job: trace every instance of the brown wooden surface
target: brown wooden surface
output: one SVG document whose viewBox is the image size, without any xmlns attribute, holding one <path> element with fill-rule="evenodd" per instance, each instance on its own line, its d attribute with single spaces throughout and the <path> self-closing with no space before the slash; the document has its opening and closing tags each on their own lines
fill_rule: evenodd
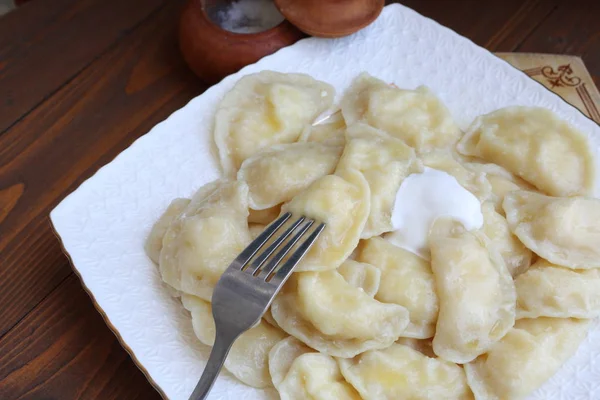
<svg viewBox="0 0 600 400">
<path fill-rule="evenodd" d="M 106 326 L 81 287 L 49 226 L 47 214 L 67 194 L 141 135 L 206 88 L 187 69 L 178 53 L 175 32 L 181 0 L 34 0 L 0 19 L 0 399 L 154 399 L 158 396 Z M 568 53 L 582 57 L 596 82 L 600 85 L 600 1 L 514 0 L 479 1 L 455 0 L 407 0 L 402 2 L 493 51 L 514 51 Z"/>
</svg>

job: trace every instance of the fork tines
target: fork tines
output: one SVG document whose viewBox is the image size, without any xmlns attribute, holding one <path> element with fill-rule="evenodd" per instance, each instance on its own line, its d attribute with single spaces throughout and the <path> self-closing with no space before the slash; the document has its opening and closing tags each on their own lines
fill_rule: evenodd
<svg viewBox="0 0 600 400">
<path fill-rule="evenodd" d="M 286 278 L 295 266 L 303 257 L 325 227 L 324 223 L 317 224 L 315 220 L 304 217 L 294 218 L 289 212 L 282 215 L 268 226 L 236 259 L 233 264 L 241 270 L 253 276 L 260 278 L 265 281 L 277 284 Z M 282 230 L 286 229 L 279 235 L 274 235 Z"/>
</svg>

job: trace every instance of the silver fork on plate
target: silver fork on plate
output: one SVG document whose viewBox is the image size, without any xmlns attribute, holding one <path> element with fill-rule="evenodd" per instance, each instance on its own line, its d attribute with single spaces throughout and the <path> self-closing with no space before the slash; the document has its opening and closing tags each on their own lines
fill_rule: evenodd
<svg viewBox="0 0 600 400">
<path fill-rule="evenodd" d="M 272 223 L 253 241 L 239 255 L 225 271 L 215 286 L 212 298 L 212 311 L 216 329 L 215 341 L 208 362 L 198 383 L 189 399 L 194 400 L 206 399 L 220 371 L 233 343 L 239 336 L 258 322 L 298 263 L 307 252 L 325 227 L 325 224 L 305 217 L 293 218 L 291 213 L 285 213 Z M 292 223 L 266 247 L 269 241 L 289 219 Z M 294 247 L 294 252 L 288 255 Z"/>
</svg>

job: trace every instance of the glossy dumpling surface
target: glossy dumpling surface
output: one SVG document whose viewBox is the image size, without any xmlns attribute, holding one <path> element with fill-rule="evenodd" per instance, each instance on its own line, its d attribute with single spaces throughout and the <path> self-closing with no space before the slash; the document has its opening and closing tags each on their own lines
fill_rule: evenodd
<svg viewBox="0 0 600 400">
<path fill-rule="evenodd" d="M 554 265 L 545 260 L 540 259 L 526 272 L 518 276 L 515 280 L 515 284 L 517 292 L 517 318 L 535 318 L 540 316 L 566 318 L 594 318 L 600 316 L 600 269 L 582 270 L 572 270 Z"/>
<path fill-rule="evenodd" d="M 410 347 L 399 344 L 393 344 L 389 348 L 365 352 L 352 359 L 338 359 L 342 373 L 348 382 L 354 386 L 365 400 L 396 400 L 403 399 L 426 400 L 471 400 L 473 396 L 468 386 L 463 369 L 457 365 L 443 360 L 429 357 Z"/>
<path fill-rule="evenodd" d="M 222 168 L 226 176 L 233 177 L 244 160 L 255 154 L 261 149 L 276 144 L 295 142 L 305 127 L 313 122 L 316 117 L 332 105 L 334 90 L 330 85 L 303 74 L 286 74 L 270 71 L 264 71 L 242 77 L 236 84 L 223 98 L 219 105 L 215 118 L 214 136 Z"/>
<path fill-rule="evenodd" d="M 290 367 L 288 372 L 277 388 L 280 394 L 281 400 L 305 400 L 309 399 L 322 400 L 361 400 L 360 396 L 352 386 L 345 380 L 340 371 L 339 367 L 334 358 L 324 354 L 318 353 L 307 353 L 301 355 L 294 360 Z"/>
<path fill-rule="evenodd" d="M 344 171 L 343 174 L 330 175 L 320 178 L 282 207 L 282 213 L 290 211 L 295 216 L 305 216 L 325 223 L 326 227 L 312 247 L 295 269 L 297 271 L 321 270 L 336 269 L 352 252 L 358 243 L 368 217 L 370 208 L 370 192 L 368 184 L 360 172 L 356 171 Z"/>
<path fill-rule="evenodd" d="M 298 296 L 298 308 L 300 312 L 313 326 L 326 335 L 344 339 L 370 339 L 380 337 L 398 337 L 398 326 L 402 324 L 406 327 L 407 313 L 406 308 L 393 304 L 386 304 L 373 299 L 362 290 L 348 283 L 339 272 L 332 270 L 320 272 L 306 272 L 297 274 Z"/>
<path fill-rule="evenodd" d="M 315 353 L 315 351 L 307 346 L 296 338 L 290 336 L 282 340 L 272 347 L 269 353 L 268 360 L 269 370 L 272 381 L 275 388 L 278 388 L 288 373 L 294 361 L 300 356 L 307 353 Z"/>
<path fill-rule="evenodd" d="M 271 309 L 272 316 L 283 330 L 315 349 L 329 355 L 341 357 L 352 357 L 367 350 L 385 348 L 394 342 L 408 325 L 408 312 L 403 307 L 393 304 L 384 304 L 372 298 L 360 289 L 349 284 L 338 272 L 334 271 L 296 273 L 288 281 L 273 303 Z"/>
<path fill-rule="evenodd" d="M 576 269 L 586 269 L 600 267 L 600 206 L 600 200 L 594 198 L 580 197 L 563 198 L 551 197 L 532 192 L 522 191 L 508 193 L 505 199 L 503 205 L 510 228 L 515 235 L 530 249 L 543 258 L 555 264 Z"/>
<path fill-rule="evenodd" d="M 458 144 L 458 151 L 465 155 L 476 156 L 500 165 L 522 178 L 547 194 L 555 196 L 568 196 L 588 194 L 592 192 L 595 178 L 595 168 L 593 156 L 586 137 L 578 131 L 546 109 L 530 107 L 507 107 L 477 118 Z"/>
<path fill-rule="evenodd" d="M 490 239 L 491 243 L 502 256 L 509 271 L 513 277 L 527 270 L 531 264 L 532 252 L 520 242 L 518 238 L 510 231 L 507 221 L 503 216 L 496 212 L 493 204 L 487 202 L 482 205 L 482 213 L 484 217 L 483 233 Z"/>
<path fill-rule="evenodd" d="M 360 121 L 364 122 L 376 128 L 381 129 L 398 138 L 403 140 L 418 151 L 425 151 L 438 147 L 447 147 L 455 143 L 460 138 L 460 131 L 454 122 L 449 111 L 441 101 L 427 88 L 422 86 L 414 90 L 401 90 L 367 74 L 363 73 L 356 78 L 344 96 L 341 103 L 342 112 L 348 126 Z"/>
<path fill-rule="evenodd" d="M 375 298 L 380 301 L 386 303 L 398 304 L 404 307 L 409 311 L 410 323 L 402 335 L 403 337 L 428 338 L 434 335 L 439 305 L 431 266 L 429 262 L 405 250 L 390 243 L 386 240 L 378 237 L 374 237 L 363 242 L 357 260 L 374 265 L 381 270 L 381 282 Z"/>
<path fill-rule="evenodd" d="M 238 179 L 246 182 L 249 187 L 249 205 L 254 210 L 264 210 L 288 201 L 318 179 L 334 172 L 343 148 L 324 145 L 319 143 L 292 143 L 272 146 L 245 160 L 237 174 Z"/>
<path fill-rule="evenodd" d="M 159 263 L 160 255 L 162 248 L 162 243 L 164 235 L 173 221 L 175 219 L 180 216 L 184 209 L 186 208 L 190 201 L 189 199 L 182 198 L 178 198 L 173 200 L 153 226 L 149 235 L 145 243 L 145 250 L 150 259 L 157 264 Z"/>
<path fill-rule="evenodd" d="M 495 252 L 482 235 L 466 231 L 459 223 L 445 219 L 437 219 L 430 234 L 431 264 L 440 305 L 433 345 L 435 353 L 440 357 L 452 362 L 463 363 L 471 361 L 481 354 L 489 350 L 514 324 L 516 295 L 513 280 L 500 255 Z"/>
<path fill-rule="evenodd" d="M 163 247 L 160 253 L 159 270 L 164 281 L 175 289 L 210 301 L 214 287 L 223 272 L 231 262 L 250 242 L 251 238 L 247 223 L 248 211 L 248 188 L 246 184 L 238 181 L 219 180 L 203 186 L 193 197 L 180 216 L 173 220 L 163 238 Z"/>
<path fill-rule="evenodd" d="M 465 365 L 468 382 L 475 395 L 476 400 L 504 400 L 523 399 L 540 386 L 555 373 L 565 361 L 573 355 L 587 334 L 589 322 L 585 320 L 550 318 L 519 319 L 513 328 L 498 342 L 492 347 L 488 353 Z"/>
<path fill-rule="evenodd" d="M 313 125 L 307 126 L 299 138 L 299 142 L 316 142 L 328 145 L 339 146 L 344 146 L 346 142 L 345 135 L 346 125 L 343 117 L 341 111 L 338 111 L 330 116 L 323 122 Z"/>
<path fill-rule="evenodd" d="M 359 123 L 348 127 L 346 134 L 347 143 L 336 169 L 341 170 L 354 169 L 362 173 L 369 185 L 370 191 L 370 214 L 360 238 L 373 237 L 392 230 L 391 216 L 396 194 L 405 177 L 414 172 L 421 172 L 422 168 L 416 157 L 413 149 L 408 146 L 402 141 L 365 124 Z"/>
<path fill-rule="evenodd" d="M 268 362 L 269 353 L 272 347 L 288 336 L 283 332 L 263 321 L 240 335 L 233 345 L 225 362 L 225 368 L 244 383 L 250 386 L 261 388 L 272 386 Z M 183 306 L 191 312 L 194 331 L 199 340 L 205 345 L 213 346 L 216 332 L 210 303 L 193 296 L 182 295 Z"/>
</svg>

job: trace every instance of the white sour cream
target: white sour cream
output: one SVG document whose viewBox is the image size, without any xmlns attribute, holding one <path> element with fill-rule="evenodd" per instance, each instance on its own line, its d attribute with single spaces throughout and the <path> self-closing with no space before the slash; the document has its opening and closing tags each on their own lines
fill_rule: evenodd
<svg viewBox="0 0 600 400">
<path fill-rule="evenodd" d="M 483 217 L 479 200 L 470 192 L 460 185 L 454 177 L 443 171 L 425 167 L 424 172 L 408 176 L 401 185 L 397 193 L 392 214 L 392 224 L 394 231 L 389 233 L 384 236 L 388 241 L 425 259 L 429 259 L 428 233 L 434 221 L 439 217 L 449 217 L 462 223 L 467 230 L 478 229 L 483 225 Z"/>
</svg>

